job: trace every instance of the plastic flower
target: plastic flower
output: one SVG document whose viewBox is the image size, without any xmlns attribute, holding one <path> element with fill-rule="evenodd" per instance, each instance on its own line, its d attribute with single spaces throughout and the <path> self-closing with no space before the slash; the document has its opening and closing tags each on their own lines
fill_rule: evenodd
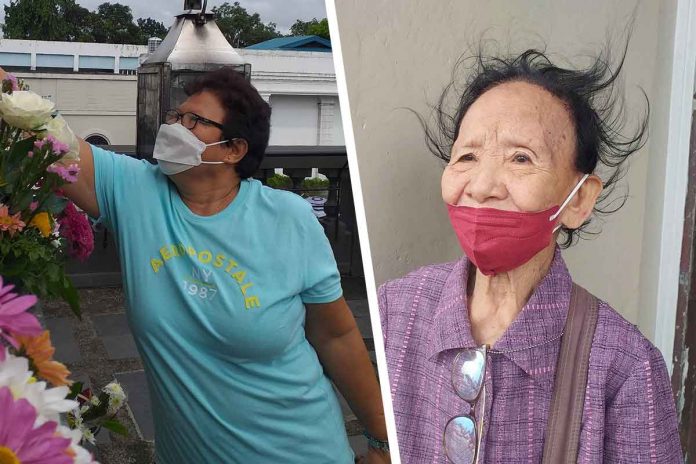
<svg viewBox="0 0 696 464">
<path fill-rule="evenodd" d="M 15 91 L 10 94 L 2 94 L 0 101 L 0 118 L 13 127 L 25 130 L 32 130 L 37 129 L 49 122 L 55 107 L 54 103 L 31 91 Z"/>
<path fill-rule="evenodd" d="M 15 401 L 9 388 L 3 386 L 0 390 L 0 411 L 2 411 L 2 419 L 0 423 L 0 463 L 21 464 L 25 463 L 38 464 L 70 464 L 74 462 L 70 449 L 71 439 L 56 434 L 57 422 L 47 421 L 35 428 L 37 417 L 37 412 L 27 400 L 21 398 Z"/>
<path fill-rule="evenodd" d="M 93 251 L 94 247 L 94 236 L 89 221 L 84 213 L 78 211 L 73 203 L 69 202 L 61 214 L 58 218 L 60 226 L 60 235 L 68 240 L 68 247 L 67 251 L 69 255 L 81 261 L 85 261 Z"/>
<path fill-rule="evenodd" d="M 2 277 L 0 275 L 0 339 L 4 339 L 17 349 L 19 345 L 15 337 L 16 335 L 36 336 L 40 334 L 42 330 L 41 325 L 34 315 L 26 311 L 35 304 L 37 300 L 36 296 L 30 295 L 19 296 L 11 292 L 15 285 L 3 285 Z M 0 348 L 0 361 L 5 360 L 5 350 Z"/>
<path fill-rule="evenodd" d="M 51 234 L 52 230 L 51 222 L 49 214 L 46 212 L 40 212 L 33 217 L 29 224 L 29 225 L 34 227 L 38 229 L 42 235 L 42 236 L 47 237 Z"/>
<path fill-rule="evenodd" d="M 77 181 L 79 172 L 79 166 L 76 164 L 72 164 L 68 166 L 64 166 L 60 164 L 55 163 L 48 166 L 46 170 L 47 172 L 54 173 L 61 177 L 65 181 L 69 183 L 73 183 Z"/>
<path fill-rule="evenodd" d="M 77 402 L 65 399 L 69 392 L 69 388 L 64 386 L 53 388 L 47 388 L 46 382 L 35 380 L 29 368 L 28 358 L 15 356 L 5 351 L 5 360 L 0 363 L 0 388 L 8 387 L 15 398 L 25 398 L 38 412 L 37 422 L 42 423 L 48 421 L 59 421 L 59 415 L 72 410 L 78 406 Z"/>
<path fill-rule="evenodd" d="M 73 383 L 66 378 L 70 375 L 70 371 L 61 363 L 53 360 L 55 349 L 51 343 L 49 331 L 45 331 L 39 335 L 35 337 L 20 336 L 16 338 L 20 344 L 20 352 L 29 357 L 36 369 L 36 374 L 41 378 L 48 381 L 55 386 L 71 385 Z"/>
<path fill-rule="evenodd" d="M 20 218 L 20 212 L 13 215 L 9 215 L 9 208 L 5 205 L 0 204 L 0 231 L 4 231 L 9 232 L 10 236 L 14 236 L 14 234 L 21 231 L 26 225 Z"/>
</svg>

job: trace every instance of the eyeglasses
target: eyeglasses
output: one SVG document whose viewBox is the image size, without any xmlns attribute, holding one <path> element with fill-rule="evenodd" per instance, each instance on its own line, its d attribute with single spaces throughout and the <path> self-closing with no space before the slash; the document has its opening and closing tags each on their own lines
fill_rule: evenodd
<svg viewBox="0 0 696 464">
<path fill-rule="evenodd" d="M 181 120 L 181 124 L 188 130 L 193 130 L 199 121 L 200 122 L 205 125 L 215 126 L 221 130 L 224 130 L 224 126 L 220 123 L 211 120 L 191 112 L 181 113 L 177 110 L 173 109 L 166 112 L 164 120 L 166 124 L 173 124 Z"/>
<path fill-rule="evenodd" d="M 471 405 L 471 414 L 457 416 L 449 420 L 445 427 L 443 441 L 446 455 L 453 464 L 470 464 L 477 463 L 481 443 L 483 427 L 483 417 L 485 409 L 485 381 L 487 346 L 485 345 L 476 349 L 469 349 L 462 351 L 455 357 L 452 368 L 452 385 L 458 396 Z"/>
</svg>

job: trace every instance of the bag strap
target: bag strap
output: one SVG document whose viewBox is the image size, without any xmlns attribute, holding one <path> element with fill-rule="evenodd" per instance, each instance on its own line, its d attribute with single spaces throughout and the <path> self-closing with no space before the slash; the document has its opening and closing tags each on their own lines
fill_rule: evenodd
<svg viewBox="0 0 696 464">
<path fill-rule="evenodd" d="M 578 453 L 581 425 L 588 374 L 590 352 L 598 317 L 598 300 L 585 289 L 573 283 L 569 309 L 556 366 L 554 389 L 547 425 L 542 464 L 576 463 Z"/>
</svg>

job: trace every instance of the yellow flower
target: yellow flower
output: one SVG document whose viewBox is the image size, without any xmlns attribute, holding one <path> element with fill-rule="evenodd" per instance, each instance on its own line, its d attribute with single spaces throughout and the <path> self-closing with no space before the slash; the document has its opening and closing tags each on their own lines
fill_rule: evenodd
<svg viewBox="0 0 696 464">
<path fill-rule="evenodd" d="M 66 378 L 70 375 L 70 371 L 62 364 L 52 359 L 55 349 L 51 344 L 49 331 L 45 331 L 40 335 L 35 337 L 15 336 L 21 346 L 20 351 L 25 353 L 36 368 L 36 374 L 40 377 L 50 382 L 55 386 L 71 385 L 73 383 Z"/>
<path fill-rule="evenodd" d="M 33 217 L 29 225 L 36 227 L 41 233 L 44 237 L 48 237 L 51 233 L 52 230 L 50 216 L 45 212 L 40 212 Z"/>
</svg>

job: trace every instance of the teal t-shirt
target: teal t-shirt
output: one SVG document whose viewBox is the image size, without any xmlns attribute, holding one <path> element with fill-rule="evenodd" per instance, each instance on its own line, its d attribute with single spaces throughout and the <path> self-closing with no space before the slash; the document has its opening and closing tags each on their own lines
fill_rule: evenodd
<svg viewBox="0 0 696 464">
<path fill-rule="evenodd" d="M 118 242 L 130 326 L 145 367 L 153 408 L 157 463 L 162 464 L 214 463 L 275 464 L 353 463 L 353 452 L 349 447 L 340 406 L 315 352 L 304 335 L 305 303 L 333 302 L 342 295 L 339 273 L 327 238 L 307 202 L 295 194 L 271 189 L 252 179 L 242 181 L 237 197 L 226 209 L 210 217 L 197 216 L 183 203 L 174 185 L 155 165 L 93 147 L 96 191 L 100 213 Z"/>
</svg>

